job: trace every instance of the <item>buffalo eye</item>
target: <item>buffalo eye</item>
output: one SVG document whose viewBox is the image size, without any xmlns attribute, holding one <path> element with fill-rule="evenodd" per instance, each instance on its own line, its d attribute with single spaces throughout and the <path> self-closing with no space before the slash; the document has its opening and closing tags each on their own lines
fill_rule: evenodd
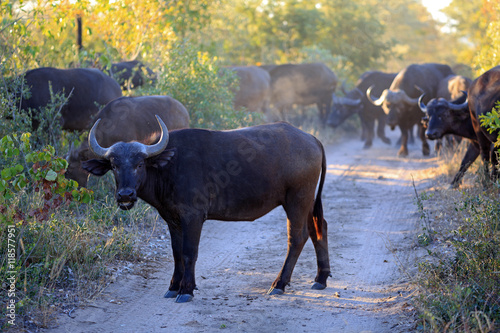
<svg viewBox="0 0 500 333">
<path fill-rule="evenodd" d="M 116 165 L 112 164 L 111 168 L 112 168 L 113 171 L 116 171 L 117 169 Z"/>
</svg>

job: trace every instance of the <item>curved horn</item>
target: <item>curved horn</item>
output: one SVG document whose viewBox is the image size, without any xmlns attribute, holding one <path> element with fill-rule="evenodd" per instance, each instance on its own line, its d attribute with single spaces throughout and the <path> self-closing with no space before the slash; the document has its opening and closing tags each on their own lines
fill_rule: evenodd
<svg viewBox="0 0 500 333">
<path fill-rule="evenodd" d="M 347 93 L 347 92 L 345 84 L 346 80 L 343 80 L 341 86 L 341 90 L 342 92 L 346 97 Z"/>
<path fill-rule="evenodd" d="M 161 153 L 167 147 L 169 139 L 169 135 L 167 126 L 165 124 L 162 120 L 158 115 L 155 115 L 156 118 L 161 128 L 161 134 L 160 139 L 156 144 L 152 145 L 145 145 L 147 157 L 152 157 L 157 155 Z"/>
<path fill-rule="evenodd" d="M 465 102 L 461 103 L 462 104 L 458 104 L 450 103 L 448 100 L 448 108 L 452 110 L 462 110 L 466 108 L 467 108 L 468 104 L 468 100 L 467 93 L 466 91 L 462 91 L 467 98 L 466 98 Z"/>
<path fill-rule="evenodd" d="M 413 98 L 409 97 L 405 91 L 404 90 L 402 91 L 404 100 L 407 104 L 417 104 L 419 99 L 420 98 Z"/>
<path fill-rule="evenodd" d="M 386 90 L 384 90 L 384 91 L 380 97 L 376 100 L 373 100 L 372 95 L 371 97 L 371 92 L 374 87 L 374 85 L 373 85 L 369 87 L 366 92 L 366 95 L 368 99 L 373 105 L 380 106 L 384 102 L 386 95 Z"/>
<path fill-rule="evenodd" d="M 425 93 L 424 93 L 419 97 L 418 102 L 418 104 L 421 111 L 425 113 L 427 112 L 427 108 L 425 104 L 423 103 L 423 99 L 425 95 Z"/>
<path fill-rule="evenodd" d="M 101 158 L 105 158 L 106 155 L 109 149 L 110 148 L 105 148 L 101 147 L 98 143 L 95 135 L 95 131 L 101 119 L 99 118 L 95 123 L 91 129 L 90 131 L 88 140 L 89 146 L 92 152 L 96 155 Z"/>
</svg>

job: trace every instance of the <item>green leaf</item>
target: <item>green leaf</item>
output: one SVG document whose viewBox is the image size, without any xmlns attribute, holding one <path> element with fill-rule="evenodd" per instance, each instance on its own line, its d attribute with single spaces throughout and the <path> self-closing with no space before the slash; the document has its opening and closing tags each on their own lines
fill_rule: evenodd
<svg viewBox="0 0 500 333">
<path fill-rule="evenodd" d="M 4 169 L 0 172 L 1 178 L 5 180 L 9 180 L 12 177 L 10 168 L 5 168 L 7 169 Z"/>
<path fill-rule="evenodd" d="M 55 181 L 57 177 L 57 173 L 51 169 L 49 169 L 45 177 L 46 180 L 51 181 Z"/>
</svg>

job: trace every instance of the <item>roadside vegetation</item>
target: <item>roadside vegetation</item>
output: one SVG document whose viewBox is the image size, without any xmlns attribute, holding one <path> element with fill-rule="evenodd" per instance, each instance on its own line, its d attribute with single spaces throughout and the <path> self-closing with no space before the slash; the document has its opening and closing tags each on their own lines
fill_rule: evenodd
<svg viewBox="0 0 500 333">
<path fill-rule="evenodd" d="M 152 208 L 142 203 L 129 212 L 119 211 L 112 197 L 114 182 L 111 176 L 90 180 L 88 190 L 63 177 L 67 164 L 63 157 L 71 145 L 78 145 L 87 133 L 68 133 L 59 128 L 59 112 L 66 98 L 54 95 L 51 103 L 38 116 L 42 126 L 32 132 L 30 116 L 19 111 L 19 91 L 26 90 L 20 75 L 30 69 L 43 66 L 108 68 L 112 62 L 135 59 L 145 62 L 157 73 L 157 82 L 123 94 L 146 95 L 167 94 L 181 101 L 190 112 L 192 127 L 227 129 L 262 123 L 263 116 L 232 108 L 235 75 L 223 70 L 224 66 L 314 62 L 324 62 L 342 79 L 354 81 L 366 70 L 396 71 L 413 62 L 441 62 L 462 65 L 457 73 L 472 76 L 480 74 L 498 63 L 500 39 L 499 10 L 497 2 L 454 0 L 444 12 L 455 21 L 449 32 L 433 19 L 419 1 L 408 0 L 374 1 L 370 0 L 317 2 L 303 1 L 209 1 L 171 2 L 167 8 L 162 1 L 63 1 L 56 5 L 46 2 L 0 1 L 0 42 L 0 233 L 1 329 L 9 328 L 9 300 L 14 300 L 17 328 L 51 327 L 56 311 L 64 310 L 69 316 L 75 307 L 98 294 L 112 279 L 114 267 L 123 261 L 142 262 L 144 257 L 139 245 L 147 231 L 156 228 L 158 217 Z M 500 224 L 499 184 L 480 177 L 480 161 L 470 169 L 460 190 L 433 190 L 415 194 L 423 223 L 422 233 L 415 241 L 428 250 L 428 256 L 419 265 L 418 286 L 419 294 L 415 299 L 419 329 L 425 332 L 491 332 L 500 330 Z M 298 116 L 303 129 L 320 137 L 330 139 L 332 134 L 313 120 L 317 110 L 310 108 Z M 442 185 L 453 177 L 460 162 L 462 151 L 444 157 Z M 83 23 L 83 46 L 77 46 L 74 38 L 78 19 Z M 500 127 L 499 112 L 494 112 L 485 122 L 497 131 Z M 345 127 L 360 126 L 356 119 L 351 119 Z"/>
</svg>

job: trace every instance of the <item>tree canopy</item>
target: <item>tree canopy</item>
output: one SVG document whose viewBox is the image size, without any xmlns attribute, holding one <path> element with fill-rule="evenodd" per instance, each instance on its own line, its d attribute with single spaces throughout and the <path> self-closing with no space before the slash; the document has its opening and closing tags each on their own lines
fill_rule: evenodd
<svg viewBox="0 0 500 333">
<path fill-rule="evenodd" d="M 160 66 L 169 53 L 178 43 L 188 40 L 200 50 L 214 57 L 223 65 L 247 65 L 323 61 L 341 76 L 355 77 L 364 71 L 374 69 L 396 71 L 412 62 L 439 62 L 471 64 L 476 51 L 485 43 L 488 18 L 495 17 L 496 9 L 489 0 L 453 0 L 445 11 L 453 21 L 453 32 L 443 32 L 442 25 L 434 20 L 419 0 L 390 0 L 383 2 L 372 0 L 319 0 L 315 1 L 293 0 L 192 0 L 188 1 L 132 0 L 61 0 L 56 2 L 40 0 L 35 2 L 17 1 L 1 1 L 0 8 L 2 16 L 0 45 L 3 68 L 11 68 L 8 62 L 16 68 L 43 66 L 69 67 L 102 65 L 114 61 L 141 59 L 153 67 Z M 83 22 L 83 49 L 79 49 L 76 41 L 77 17 Z"/>
</svg>

